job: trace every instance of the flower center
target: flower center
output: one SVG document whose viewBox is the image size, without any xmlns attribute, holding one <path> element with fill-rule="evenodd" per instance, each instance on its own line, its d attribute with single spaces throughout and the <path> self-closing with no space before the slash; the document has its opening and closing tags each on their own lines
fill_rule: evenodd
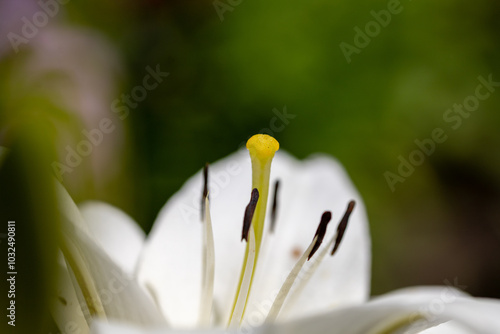
<svg viewBox="0 0 500 334">
<path fill-rule="evenodd" d="M 246 208 L 243 221 L 242 237 L 247 243 L 238 286 L 236 292 L 230 317 L 228 323 L 228 327 L 238 328 L 242 323 L 249 298 L 258 261 L 264 233 L 264 225 L 268 200 L 271 165 L 275 153 L 279 148 L 279 143 L 271 136 L 259 134 L 249 138 L 246 146 L 250 154 L 252 166 L 252 190 L 249 203 Z M 338 226 L 336 234 L 319 253 L 312 264 L 308 269 L 308 275 L 304 275 L 305 279 L 296 282 L 305 264 L 317 253 L 326 234 L 328 224 L 332 217 L 331 212 L 325 211 L 322 216 L 317 230 L 308 248 L 302 254 L 298 249 L 297 262 L 289 274 L 278 293 L 267 317 L 266 322 L 274 321 L 278 316 L 285 302 L 291 305 L 306 285 L 309 279 L 330 250 L 332 255 L 336 252 L 346 229 L 349 217 L 354 207 L 354 201 L 351 201 L 344 216 Z M 204 254 L 203 298 L 202 305 L 208 305 L 202 313 L 202 323 L 208 324 L 213 301 L 213 277 L 214 259 L 213 240 L 209 209 L 208 193 L 208 170 L 205 166 L 204 173 L 204 187 L 202 201 L 202 219 L 205 223 Z M 270 224 L 270 232 L 274 232 L 278 199 L 279 181 L 275 182 Z"/>
</svg>

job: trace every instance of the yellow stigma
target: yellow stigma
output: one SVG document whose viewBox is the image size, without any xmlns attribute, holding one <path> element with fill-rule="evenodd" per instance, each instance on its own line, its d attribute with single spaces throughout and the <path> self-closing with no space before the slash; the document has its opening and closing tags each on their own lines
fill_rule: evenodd
<svg viewBox="0 0 500 334">
<path fill-rule="evenodd" d="M 266 161 L 273 158 L 275 153 L 279 148 L 279 144 L 277 140 L 272 137 L 268 135 L 262 134 L 258 134 L 251 137 L 247 142 L 246 146 L 249 151 L 252 158 L 256 158 L 262 162 Z"/>
<path fill-rule="evenodd" d="M 257 254 L 258 254 L 262 237 L 268 197 L 271 166 L 272 160 L 276 152 L 279 148 L 279 144 L 277 140 L 268 135 L 262 134 L 256 134 L 249 139 L 246 145 L 250 155 L 252 164 L 252 188 L 257 188 L 260 196 L 257 206 L 252 224 L 256 234 Z"/>
</svg>

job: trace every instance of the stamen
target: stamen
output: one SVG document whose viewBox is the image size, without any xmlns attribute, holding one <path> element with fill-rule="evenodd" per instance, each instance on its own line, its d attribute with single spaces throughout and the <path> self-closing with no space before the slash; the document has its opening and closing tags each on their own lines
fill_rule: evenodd
<svg viewBox="0 0 500 334">
<path fill-rule="evenodd" d="M 208 192 L 204 202 L 205 212 L 203 249 L 203 270 L 202 291 L 202 295 L 200 307 L 200 313 L 199 318 L 201 326 L 209 327 L 210 323 L 213 306 L 214 277 L 215 269 L 215 257 L 214 242 L 209 203 Z"/>
<path fill-rule="evenodd" d="M 233 309 L 233 313 L 231 316 L 229 326 L 236 328 L 241 323 L 246 305 L 246 301 L 253 275 L 253 268 L 255 261 L 256 246 L 255 241 L 255 235 L 254 230 L 251 225 L 256 207 L 258 203 L 259 195 L 257 188 L 253 188 L 250 201 L 246 208 L 244 218 L 242 236 L 242 240 L 247 240 L 247 253 L 244 261 L 244 273 L 240 283 L 235 304 Z"/>
<path fill-rule="evenodd" d="M 240 280 L 235 297 L 233 308 L 229 321 L 229 326 L 239 325 L 242 321 L 251 289 L 260 249 L 263 233 L 268 198 L 270 173 L 272 160 L 276 151 L 279 149 L 279 144 L 273 137 L 266 135 L 258 134 L 250 138 L 247 142 L 247 148 L 250 154 L 252 165 L 252 189 L 257 189 L 259 197 L 250 225 L 248 232 L 243 231 L 243 237 L 247 234 L 248 240 L 245 255 L 240 276 Z"/>
<path fill-rule="evenodd" d="M 331 212 L 327 211 L 322 214 L 320 223 L 312 242 L 295 265 L 282 286 L 272 306 L 266 319 L 266 322 L 271 322 L 275 321 L 294 283 L 307 260 L 309 260 L 319 247 L 326 233 L 327 226 L 331 219 Z"/>
<path fill-rule="evenodd" d="M 248 243 L 248 234 L 255 211 L 258 201 L 259 197 L 259 193 L 256 187 L 252 191 L 250 201 L 246 208 L 243 221 L 242 240 L 246 240 Z"/>
<path fill-rule="evenodd" d="M 305 287 L 320 265 L 326 256 L 333 244 L 335 243 L 335 247 L 333 253 L 335 253 L 346 229 L 349 218 L 353 210 L 355 203 L 354 201 L 350 201 L 347 209 L 344 215 L 337 228 L 337 233 L 331 239 L 328 243 L 322 250 L 313 262 L 311 266 L 307 269 L 307 273 L 301 276 L 304 278 L 300 281 L 299 280 L 297 287 L 290 294 L 287 300 L 287 304 L 285 305 L 285 309 L 283 313 L 287 314 L 286 313 L 295 303 Z"/>
<path fill-rule="evenodd" d="M 208 196 L 208 169 L 209 165 L 210 164 L 206 163 L 203 170 L 203 177 L 204 183 L 202 196 L 201 201 L 201 221 L 203 222 L 205 219 L 205 200 Z"/>
<path fill-rule="evenodd" d="M 319 248 L 323 240 L 326 233 L 328 223 L 331 221 L 332 215 L 330 211 L 325 211 L 322 216 L 321 220 L 316 232 L 315 237 L 318 237 L 316 242 L 308 257 L 308 261 L 312 257 Z"/>
<path fill-rule="evenodd" d="M 276 221 L 277 211 L 278 194 L 280 182 L 281 181 L 277 180 L 275 182 L 273 199 L 273 203 L 272 207 L 271 216 L 270 229 L 271 233 L 274 233 Z"/>
<path fill-rule="evenodd" d="M 243 274 L 237 294 L 235 303 L 228 327 L 233 328 L 237 328 L 242 322 L 248 296 L 250 289 L 253 276 L 253 269 L 255 264 L 256 256 L 256 252 L 255 233 L 253 228 L 249 229 L 247 248 L 247 255 L 243 264 L 244 268 Z"/>
<path fill-rule="evenodd" d="M 341 221 L 338 226 L 337 230 L 337 234 L 334 247 L 332 250 L 331 255 L 333 256 L 337 250 L 343 237 L 345 231 L 351 214 L 353 210 L 355 205 L 355 201 L 351 200 L 348 205 L 348 207 Z"/>
</svg>

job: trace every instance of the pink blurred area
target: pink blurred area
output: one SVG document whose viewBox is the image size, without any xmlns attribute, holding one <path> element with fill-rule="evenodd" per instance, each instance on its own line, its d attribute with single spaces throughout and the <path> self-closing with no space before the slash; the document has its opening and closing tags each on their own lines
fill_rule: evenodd
<svg viewBox="0 0 500 334">
<path fill-rule="evenodd" d="M 83 194 L 106 188 L 111 180 L 122 173 L 124 144 L 124 122 L 114 114 L 111 108 L 112 102 L 120 96 L 119 87 L 124 75 L 121 57 L 110 41 L 97 31 L 64 23 L 64 4 L 54 1 L 57 6 L 57 15 L 50 16 L 48 12 L 42 10 L 37 2 L 23 0 L 17 1 L 2 1 L 0 5 L 1 29 L 5 37 L 0 43 L 0 58 L 11 58 L 7 79 L 7 97 L 10 101 L 6 119 L 7 123 L 16 121 L 32 112 L 47 112 L 43 110 L 36 110 L 36 103 L 25 102 L 43 97 L 54 109 L 54 115 L 48 114 L 56 129 L 60 164 L 69 167 L 59 174 L 64 184 L 78 194 Z M 37 14 L 41 17 L 47 18 L 46 24 L 34 21 Z M 100 128 L 103 122 L 107 124 L 108 133 L 103 133 Z M 68 152 L 80 152 L 78 159 Z M 94 133 L 93 142 L 85 134 Z M 68 153 L 73 160 L 68 165 Z M 53 167 L 57 177 L 57 168 Z"/>
</svg>

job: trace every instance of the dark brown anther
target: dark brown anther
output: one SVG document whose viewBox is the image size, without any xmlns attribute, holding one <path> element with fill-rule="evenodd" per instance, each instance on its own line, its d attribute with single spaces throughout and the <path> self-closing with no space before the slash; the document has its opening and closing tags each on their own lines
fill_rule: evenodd
<svg viewBox="0 0 500 334">
<path fill-rule="evenodd" d="M 334 247 L 331 253 L 332 257 L 334 255 L 338 248 L 342 239 L 348 224 L 349 219 L 355 205 L 355 201 L 351 200 L 348 205 L 347 209 L 343 217 L 338 226 L 337 230 L 337 234 Z"/>
<path fill-rule="evenodd" d="M 308 261 L 312 257 L 319 248 L 323 240 L 327 230 L 328 223 L 331 221 L 332 215 L 330 211 L 325 211 L 322 215 L 321 220 L 314 237 L 314 238 L 318 237 L 309 255 L 308 256 Z"/>
<path fill-rule="evenodd" d="M 277 208 L 278 196 L 280 181 L 278 180 L 276 180 L 274 187 L 273 205 L 272 206 L 271 216 L 270 229 L 271 233 L 274 233 L 276 223 L 277 213 Z"/>
<path fill-rule="evenodd" d="M 256 187 L 252 191 L 250 201 L 245 210 L 244 219 L 243 223 L 242 238 L 241 240 L 246 240 L 248 243 L 248 235 L 251 225 L 251 224 L 254 214 L 259 197 L 259 193 Z"/>
<path fill-rule="evenodd" d="M 203 170 L 203 177 L 204 183 L 202 196 L 201 201 L 201 221 L 203 222 L 205 218 L 205 199 L 207 198 L 208 194 L 208 169 L 209 165 L 210 164 L 206 163 Z"/>
</svg>

